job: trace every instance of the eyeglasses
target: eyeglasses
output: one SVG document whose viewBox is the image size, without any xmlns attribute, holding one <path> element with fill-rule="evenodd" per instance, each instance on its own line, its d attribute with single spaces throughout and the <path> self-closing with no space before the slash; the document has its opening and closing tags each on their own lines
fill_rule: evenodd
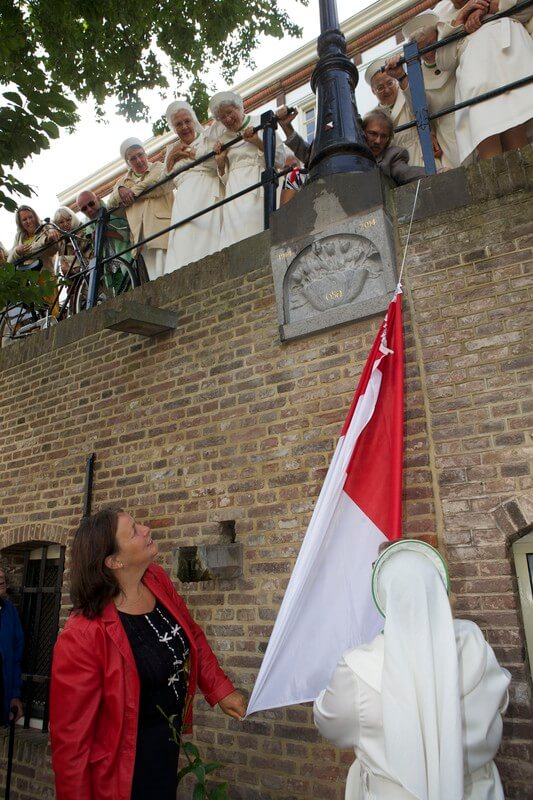
<svg viewBox="0 0 533 800">
<path fill-rule="evenodd" d="M 379 94 L 383 92 L 384 91 L 392 89 L 395 85 L 396 82 L 394 80 L 390 80 L 378 86 L 375 86 L 375 92 Z"/>
<path fill-rule="evenodd" d="M 81 212 L 84 213 L 85 213 L 88 208 L 94 208 L 96 205 L 96 201 L 90 201 L 85 205 L 80 207 Z"/>
</svg>

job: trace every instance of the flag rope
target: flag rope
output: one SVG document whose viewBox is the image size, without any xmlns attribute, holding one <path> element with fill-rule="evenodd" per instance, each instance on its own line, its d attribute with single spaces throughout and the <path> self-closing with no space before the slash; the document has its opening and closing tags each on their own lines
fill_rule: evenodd
<svg viewBox="0 0 533 800">
<path fill-rule="evenodd" d="M 406 258 L 408 248 L 410 240 L 412 226 L 417 202 L 421 179 L 419 179 L 417 183 L 415 195 L 412 209 L 407 237 L 404 249 L 403 258 L 400 273 L 398 280 L 398 284 L 397 291 L 401 289 L 401 281 L 404 269 Z"/>
</svg>

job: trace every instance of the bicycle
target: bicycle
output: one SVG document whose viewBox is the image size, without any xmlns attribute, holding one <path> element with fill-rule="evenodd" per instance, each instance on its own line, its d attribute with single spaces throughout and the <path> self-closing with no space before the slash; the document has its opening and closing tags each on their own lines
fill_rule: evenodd
<svg viewBox="0 0 533 800">
<path fill-rule="evenodd" d="M 130 262 L 118 255 L 102 266 L 97 258 L 89 260 L 83 246 L 83 237 L 77 235 L 77 231 L 65 231 L 47 218 L 43 224 L 55 229 L 62 234 L 62 240 L 69 243 L 73 252 L 73 257 L 67 272 L 60 277 L 57 295 L 51 304 L 52 308 L 58 306 L 57 312 L 54 316 L 47 305 L 40 308 L 22 303 L 10 305 L 0 315 L 0 348 L 5 347 L 17 340 L 54 325 L 59 321 L 88 308 L 91 275 L 96 269 L 97 281 L 94 306 L 140 285 L 139 270 L 136 261 Z M 95 239 L 99 243 L 104 254 L 106 246 L 104 240 L 106 218 L 103 214 L 95 227 Z M 38 259 L 32 263 L 16 265 L 17 269 L 41 271 L 42 262 Z M 56 264 L 56 275 L 60 273 L 61 256 Z"/>
</svg>

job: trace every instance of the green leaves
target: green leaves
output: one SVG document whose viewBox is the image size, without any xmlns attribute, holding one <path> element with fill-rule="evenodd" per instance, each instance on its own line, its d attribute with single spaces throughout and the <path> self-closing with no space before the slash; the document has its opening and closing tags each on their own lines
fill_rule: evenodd
<svg viewBox="0 0 533 800">
<path fill-rule="evenodd" d="M 129 120 L 147 118 L 148 110 L 141 96 L 144 91 L 167 87 L 170 74 L 180 95 L 189 97 L 201 119 L 207 108 L 206 74 L 213 65 L 219 63 L 222 76 L 229 81 L 239 65 L 251 63 L 251 55 L 260 35 L 266 33 L 279 38 L 285 35 L 299 35 L 300 31 L 279 8 L 276 0 L 156 0 L 100 0 L 79 4 L 64 0 L 0 0 L 0 85 L 6 87 L 3 97 L 8 104 L 0 109 L 0 163 L 5 170 L 22 165 L 31 156 L 49 147 L 49 141 L 59 135 L 59 127 L 71 128 L 77 123 L 76 102 L 94 99 L 96 117 L 102 116 L 102 106 L 108 97 L 117 97 L 119 111 Z M 13 194 L 32 191 L 8 174 L 0 192 L 0 205 L 12 210 L 14 203 Z"/>
<path fill-rule="evenodd" d="M 50 274 L 45 271 L 40 272 L 28 271 L 17 271 L 12 263 L 0 264 L 0 310 L 15 303 L 42 305 L 45 297 L 54 296 L 56 289 L 56 285 Z"/>
</svg>

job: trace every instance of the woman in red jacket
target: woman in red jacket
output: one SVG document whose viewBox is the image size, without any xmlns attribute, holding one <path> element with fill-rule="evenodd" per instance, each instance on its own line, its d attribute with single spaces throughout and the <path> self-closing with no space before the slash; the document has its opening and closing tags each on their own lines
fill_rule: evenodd
<svg viewBox="0 0 533 800">
<path fill-rule="evenodd" d="M 149 528 L 136 522 L 130 515 L 120 510 L 106 509 L 83 520 L 73 539 L 71 562 L 71 593 L 74 609 L 55 645 L 52 669 L 50 701 L 50 731 L 57 800 L 146 800 L 151 797 L 161 800 L 175 800 L 178 748 L 172 741 L 168 724 L 159 707 L 169 716 L 173 715 L 177 729 L 191 730 L 192 701 L 197 685 L 211 705 L 218 704 L 225 713 L 239 720 L 245 715 L 245 700 L 222 671 L 200 627 L 193 620 L 164 570 L 152 563 L 158 550 Z"/>
</svg>

